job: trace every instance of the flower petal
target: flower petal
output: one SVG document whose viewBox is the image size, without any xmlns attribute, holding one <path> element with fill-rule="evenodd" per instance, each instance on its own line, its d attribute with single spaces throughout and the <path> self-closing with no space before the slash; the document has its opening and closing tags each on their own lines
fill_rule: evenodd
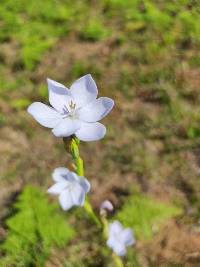
<svg viewBox="0 0 200 267">
<path fill-rule="evenodd" d="M 42 103 L 38 102 L 34 102 L 28 107 L 27 111 L 42 125 L 49 128 L 53 128 L 57 125 L 59 124 L 59 123 L 62 119 L 61 115 L 55 110 L 52 108 Z"/>
<path fill-rule="evenodd" d="M 79 176 L 79 182 L 83 189 L 85 193 L 88 193 L 89 192 L 91 187 L 90 183 L 85 177 L 81 176 Z"/>
<path fill-rule="evenodd" d="M 67 210 L 71 208 L 74 204 L 72 197 L 68 189 L 64 190 L 62 192 L 59 196 L 59 200 L 60 204 L 63 209 L 63 210 Z"/>
<path fill-rule="evenodd" d="M 90 74 L 88 74 L 84 76 L 75 81 L 70 88 L 71 94 L 74 99 L 75 103 L 76 103 L 76 107 L 82 107 L 87 104 L 96 99 L 98 92 L 97 87 L 95 82 Z"/>
<path fill-rule="evenodd" d="M 67 168 L 63 167 L 59 167 L 55 169 L 54 170 L 52 174 L 52 177 L 54 181 L 59 182 L 65 181 L 67 179 L 65 179 L 67 175 L 69 172 L 69 170 Z"/>
<path fill-rule="evenodd" d="M 68 182 L 58 182 L 60 183 L 56 183 L 48 189 L 48 193 L 56 194 L 60 194 L 64 189 L 67 185 Z"/>
<path fill-rule="evenodd" d="M 115 234 L 113 235 L 117 234 L 118 235 L 123 229 L 123 228 L 120 222 L 116 220 L 115 221 L 109 224 L 109 235 L 113 236 L 111 235 Z"/>
<path fill-rule="evenodd" d="M 120 238 L 121 242 L 122 242 L 126 245 L 129 246 L 134 244 L 135 242 L 134 238 L 133 237 L 133 233 L 131 228 L 127 228 L 123 230 L 120 234 Z"/>
<path fill-rule="evenodd" d="M 68 177 L 71 180 L 69 181 L 74 181 L 78 182 L 81 186 L 85 193 L 88 193 L 90 189 L 90 184 L 89 182 L 85 177 L 77 175 L 75 172 L 69 172 Z"/>
<path fill-rule="evenodd" d="M 111 98 L 105 97 L 101 97 L 97 99 L 96 99 L 89 104 L 79 110 L 79 119 L 88 122 L 95 122 L 100 120 L 108 114 L 111 110 L 113 108 L 114 102 Z"/>
<path fill-rule="evenodd" d="M 75 133 L 80 127 L 80 121 L 67 118 L 65 118 L 52 130 L 53 134 L 58 137 L 67 137 Z"/>
<path fill-rule="evenodd" d="M 49 101 L 52 106 L 58 111 L 61 113 L 64 111 L 66 106 L 68 106 L 68 105 L 72 99 L 69 89 L 67 88 L 63 85 L 53 80 L 49 79 L 47 79 L 49 94 Z"/>
<path fill-rule="evenodd" d="M 82 122 L 81 125 L 80 129 L 75 132 L 75 134 L 80 140 L 85 141 L 94 141 L 102 139 L 105 136 L 106 130 L 105 126 L 102 124 L 97 122 L 95 123 L 90 123 Z"/>
<path fill-rule="evenodd" d="M 126 253 L 126 248 L 124 244 L 117 242 L 116 241 L 114 248 L 113 249 L 116 254 L 120 256 L 124 256 Z"/>
<path fill-rule="evenodd" d="M 116 238 L 113 237 L 115 236 L 110 236 L 108 240 L 107 241 L 107 246 L 111 248 L 114 248 L 116 241 L 117 243 Z"/>
<path fill-rule="evenodd" d="M 74 172 L 70 171 L 67 176 L 67 180 L 71 182 L 77 182 L 79 178 L 79 176 Z"/>
<path fill-rule="evenodd" d="M 84 202 L 85 197 L 85 193 L 83 189 L 80 185 L 80 184 L 77 183 L 73 185 L 73 191 L 72 189 L 71 194 L 73 201 L 73 203 L 78 206 L 82 206 Z"/>
</svg>

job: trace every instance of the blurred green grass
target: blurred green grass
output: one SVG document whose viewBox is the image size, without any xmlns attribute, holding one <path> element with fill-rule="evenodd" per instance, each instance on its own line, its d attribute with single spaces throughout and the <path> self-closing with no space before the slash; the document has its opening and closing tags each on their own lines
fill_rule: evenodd
<svg viewBox="0 0 200 267">
<path fill-rule="evenodd" d="M 182 214 L 182 209 L 174 204 L 165 203 L 159 200 L 159 201 L 133 190 L 131 197 L 125 198 L 124 204 L 121 210 L 117 213 L 116 218 L 120 221 L 127 227 L 132 227 L 133 230 L 136 237 L 136 240 L 149 239 L 153 238 L 154 234 L 159 231 L 159 227 L 164 223 L 170 218 Z"/>
<path fill-rule="evenodd" d="M 40 189 L 30 185 L 24 188 L 13 207 L 13 213 L 6 221 L 6 225 L 8 228 L 8 234 L 6 239 L 1 246 L 6 256 L 1 259 L 1 266 L 11 266 L 14 264 L 17 266 L 44 266 L 45 262 L 50 254 L 52 248 L 55 246 L 62 248 L 66 246 L 69 241 L 74 237 L 75 231 L 66 221 L 65 217 L 57 212 L 57 205 L 48 203 L 46 196 Z"/>
</svg>

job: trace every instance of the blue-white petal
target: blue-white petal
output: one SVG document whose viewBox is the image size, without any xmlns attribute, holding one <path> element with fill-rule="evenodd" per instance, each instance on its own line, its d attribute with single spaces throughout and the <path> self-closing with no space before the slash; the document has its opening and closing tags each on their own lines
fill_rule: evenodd
<svg viewBox="0 0 200 267">
<path fill-rule="evenodd" d="M 88 193 L 90 189 L 90 184 L 89 182 L 85 177 L 77 175 L 75 172 L 69 172 L 68 177 L 69 180 L 73 182 L 76 182 L 81 185 L 82 188 L 85 193 Z"/>
<path fill-rule="evenodd" d="M 64 118 L 66 119 L 62 119 L 62 120 L 52 131 L 55 136 L 60 137 L 66 137 L 70 136 L 76 132 L 80 127 L 81 126 L 80 121 L 68 118 Z"/>
<path fill-rule="evenodd" d="M 116 242 L 116 238 L 115 237 L 111 235 L 110 237 L 109 235 L 109 239 L 107 241 L 107 246 L 111 248 L 114 248 Z"/>
<path fill-rule="evenodd" d="M 117 235 L 121 233 L 123 229 L 123 227 L 119 221 L 115 220 L 115 221 L 109 224 L 109 235 Z"/>
<path fill-rule="evenodd" d="M 83 189 L 79 183 L 75 183 L 73 186 L 73 190 L 71 190 L 71 194 L 73 201 L 74 205 L 81 206 L 84 204 L 85 194 L 84 190 Z"/>
<path fill-rule="evenodd" d="M 59 168 L 55 168 L 52 174 L 52 177 L 54 181 L 59 182 L 65 181 L 66 177 L 69 172 L 69 170 L 67 168 L 63 167 L 57 167 Z"/>
<path fill-rule="evenodd" d="M 82 141 L 96 141 L 101 139 L 105 136 L 106 132 L 106 129 L 104 125 L 100 123 L 96 122 L 97 123 L 91 123 L 81 122 L 81 125 L 80 129 L 75 132 L 76 137 L 77 137 Z"/>
<path fill-rule="evenodd" d="M 67 182 L 63 181 L 65 182 L 62 182 L 56 183 L 48 189 L 48 193 L 55 194 L 59 194 L 66 188 L 67 184 Z"/>
<path fill-rule="evenodd" d="M 124 244 L 122 243 L 116 242 L 114 248 L 113 249 L 116 254 L 120 256 L 124 256 L 126 253 L 126 248 Z"/>
<path fill-rule="evenodd" d="M 85 177 L 79 176 L 79 182 L 83 189 L 85 193 L 88 193 L 89 192 L 91 187 L 90 183 Z"/>
<path fill-rule="evenodd" d="M 89 104 L 79 110 L 79 119 L 84 121 L 87 122 L 94 122 L 98 121 L 102 119 L 110 112 L 114 105 L 114 101 L 110 98 L 106 97 L 101 97 L 97 99 L 96 99 Z"/>
<path fill-rule="evenodd" d="M 42 103 L 38 102 L 34 102 L 28 107 L 27 111 L 33 116 L 35 120 L 41 124 L 41 125 L 49 128 L 53 128 L 61 122 L 62 118 L 60 114 L 57 111 L 50 107 Z"/>
<path fill-rule="evenodd" d="M 97 87 L 95 82 L 90 74 L 88 74 L 84 76 L 75 81 L 71 86 L 70 89 L 71 94 L 76 104 L 76 107 L 82 107 L 88 104 L 92 101 L 96 99 L 98 92 Z"/>
<path fill-rule="evenodd" d="M 120 238 L 121 242 L 128 246 L 133 245 L 135 243 L 135 239 L 133 237 L 133 233 L 131 228 L 126 228 L 125 230 L 124 228 L 120 235 Z"/>
<path fill-rule="evenodd" d="M 59 196 L 59 200 L 60 204 L 64 211 L 65 210 L 69 210 L 74 204 L 73 200 L 70 193 L 68 189 L 64 190 L 62 192 Z"/>
<path fill-rule="evenodd" d="M 52 106 L 59 112 L 62 113 L 65 109 L 67 105 L 67 108 L 69 104 L 72 99 L 71 95 L 70 90 L 63 85 L 53 80 L 49 79 L 47 79 L 49 94 L 49 101 Z"/>
</svg>

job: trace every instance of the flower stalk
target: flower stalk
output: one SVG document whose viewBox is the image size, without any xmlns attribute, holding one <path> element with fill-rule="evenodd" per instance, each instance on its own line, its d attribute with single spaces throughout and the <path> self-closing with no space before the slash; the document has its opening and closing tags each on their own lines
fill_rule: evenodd
<svg viewBox="0 0 200 267">
<path fill-rule="evenodd" d="M 116 266 L 117 267 L 124 267 L 124 265 L 121 259 L 118 255 L 113 252 L 112 255 L 113 261 L 115 262 Z"/>
<path fill-rule="evenodd" d="M 74 160 L 76 173 L 80 176 L 84 176 L 84 166 L 82 158 L 80 157 L 79 148 L 80 141 L 78 138 L 74 137 L 72 137 L 69 146 L 69 151 L 73 159 Z M 96 215 L 87 197 L 86 197 L 83 208 L 84 207 L 86 211 L 89 216 L 99 228 L 102 228 L 102 224 L 101 222 Z M 65 148 L 68 152 L 68 142 L 66 138 L 63 138 Z"/>
<path fill-rule="evenodd" d="M 69 151 L 75 163 L 75 169 L 78 175 L 80 176 L 84 176 L 84 166 L 82 158 L 80 157 L 79 148 L 80 141 L 78 138 L 74 137 L 72 137 L 69 145 L 68 142 L 66 138 L 63 138 L 64 143 L 66 151 L 68 148 L 68 144 L 69 146 Z M 97 217 L 90 203 L 88 198 L 86 197 L 84 204 L 84 207 L 87 213 L 97 226 L 102 229 L 104 239 L 106 239 L 107 241 L 108 235 L 108 223 L 106 211 L 101 217 L 101 220 Z M 112 255 L 113 261 L 115 262 L 116 266 L 117 267 L 124 267 L 124 265 L 121 259 L 118 255 L 113 252 Z"/>
</svg>

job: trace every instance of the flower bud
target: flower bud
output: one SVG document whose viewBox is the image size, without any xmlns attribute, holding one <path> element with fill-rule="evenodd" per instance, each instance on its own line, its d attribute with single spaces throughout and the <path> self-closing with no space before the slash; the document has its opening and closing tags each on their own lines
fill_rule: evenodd
<svg viewBox="0 0 200 267">
<path fill-rule="evenodd" d="M 112 204 L 109 200 L 106 200 L 102 202 L 100 208 L 100 214 L 103 215 L 107 212 L 105 211 L 111 212 L 115 209 L 114 208 Z"/>
</svg>

